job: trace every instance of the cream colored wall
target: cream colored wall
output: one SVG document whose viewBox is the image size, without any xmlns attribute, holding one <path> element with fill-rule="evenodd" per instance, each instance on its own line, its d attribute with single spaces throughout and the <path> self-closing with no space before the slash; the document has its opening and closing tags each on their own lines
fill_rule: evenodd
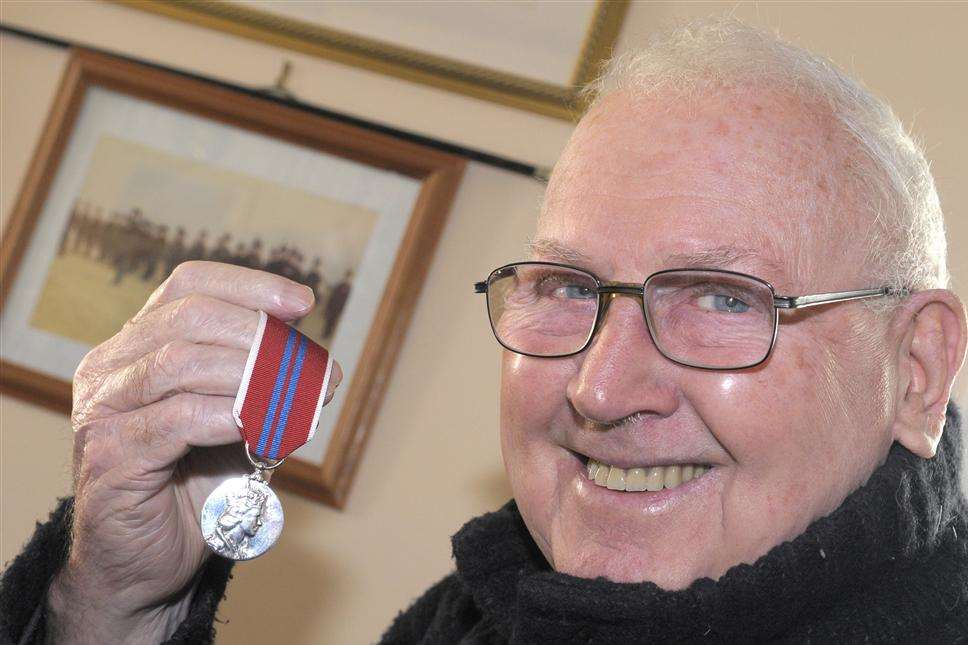
<svg viewBox="0 0 968 645">
<path fill-rule="evenodd" d="M 270 556 L 239 566 L 219 615 L 230 621 L 219 629 L 221 643 L 271 639 L 294 643 L 353 643 L 374 641 L 399 609 L 451 568 L 449 537 L 467 518 L 500 505 L 509 495 L 498 452 L 497 421 L 498 352 L 469 283 L 500 262 L 517 258 L 532 221 L 541 187 L 531 180 L 471 163 L 442 239 L 346 508 L 340 513 L 285 493 L 286 535 Z M 566 123 L 442 92 L 99 2 L 5 2 L 0 3 L 2 22 L 246 85 L 269 85 L 286 57 L 294 62 L 291 89 L 304 100 L 365 118 L 542 165 L 553 163 L 571 129 Z M 962 31 L 968 20 L 968 5 L 758 3 L 733 8 L 739 17 L 780 28 L 785 35 L 827 54 L 865 78 L 874 89 L 885 95 L 926 140 L 948 217 L 956 291 L 968 296 L 968 265 L 959 251 L 968 240 L 968 188 L 963 180 L 968 139 L 963 123 L 968 101 L 961 65 L 968 55 Z M 54 498 L 69 491 L 70 430 L 65 418 L 4 396 L 0 400 L 0 496 L 0 560 L 5 562 L 16 554 Z M 5 35 L 0 37 L 0 215 L 6 220 L 66 58 L 66 52 Z M 668 20 L 729 10 L 734 3 L 634 3 L 618 47 L 632 46 Z M 958 396 L 968 402 L 964 378 Z"/>
</svg>

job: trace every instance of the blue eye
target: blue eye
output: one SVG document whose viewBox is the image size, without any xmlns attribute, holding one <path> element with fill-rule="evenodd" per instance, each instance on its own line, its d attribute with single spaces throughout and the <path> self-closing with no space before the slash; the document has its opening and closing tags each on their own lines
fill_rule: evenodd
<svg viewBox="0 0 968 645">
<path fill-rule="evenodd" d="M 697 298 L 697 303 L 701 308 L 714 311 L 729 313 L 745 313 L 750 309 L 749 305 L 743 301 L 735 297 L 721 294 L 707 294 Z"/>
<path fill-rule="evenodd" d="M 573 274 L 555 272 L 540 276 L 535 281 L 535 291 L 545 297 L 549 297 L 564 300 L 587 300 L 597 298 L 597 288 L 593 285 Z"/>
<path fill-rule="evenodd" d="M 556 290 L 560 291 L 565 298 L 574 299 L 592 299 L 596 297 L 596 291 L 588 287 L 580 285 L 565 285 Z"/>
</svg>

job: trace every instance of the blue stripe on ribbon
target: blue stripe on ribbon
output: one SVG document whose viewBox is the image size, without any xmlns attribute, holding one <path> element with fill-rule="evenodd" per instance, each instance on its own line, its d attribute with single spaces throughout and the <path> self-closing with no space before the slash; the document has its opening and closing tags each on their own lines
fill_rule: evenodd
<svg viewBox="0 0 968 645">
<path fill-rule="evenodd" d="M 266 415 L 258 444 L 256 450 L 257 455 L 262 456 L 267 442 L 269 438 L 273 420 L 286 379 L 287 368 L 292 354 L 292 350 L 296 339 L 296 331 L 290 327 L 286 342 L 281 363 L 278 369 L 275 383 L 273 389 L 269 407 Z"/>
<path fill-rule="evenodd" d="M 283 406 L 280 415 L 278 423 L 275 429 L 275 434 L 268 457 L 276 460 L 282 439 L 285 432 L 287 418 L 292 406 L 295 392 L 297 388 L 306 352 L 307 342 L 305 337 L 301 335 L 296 357 Z"/>
</svg>

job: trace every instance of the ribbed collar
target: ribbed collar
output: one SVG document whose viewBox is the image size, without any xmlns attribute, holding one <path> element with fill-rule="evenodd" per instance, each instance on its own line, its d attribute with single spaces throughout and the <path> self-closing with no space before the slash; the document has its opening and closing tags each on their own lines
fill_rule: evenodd
<svg viewBox="0 0 968 645">
<path fill-rule="evenodd" d="M 704 577 L 682 591 L 665 591 L 651 583 L 630 584 L 580 578 L 552 571 L 528 532 L 513 500 L 497 511 L 471 520 L 452 538 L 459 579 L 496 631 L 513 642 L 601 642 L 719 640 L 759 641 L 789 637 L 820 639 L 831 637 L 895 640 L 897 629 L 932 625 L 946 616 L 968 591 L 968 504 L 959 488 L 961 445 L 960 418 L 956 407 L 949 405 L 944 436 L 936 458 L 925 461 L 895 443 L 885 463 L 833 513 L 816 521 L 800 536 L 777 546 L 754 563 L 733 566 L 717 582 Z"/>
</svg>

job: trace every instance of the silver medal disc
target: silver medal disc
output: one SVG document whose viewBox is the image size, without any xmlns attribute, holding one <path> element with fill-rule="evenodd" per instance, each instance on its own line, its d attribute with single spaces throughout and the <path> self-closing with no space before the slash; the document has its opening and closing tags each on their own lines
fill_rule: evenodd
<svg viewBox="0 0 968 645">
<path fill-rule="evenodd" d="M 236 560 L 247 560 L 260 556 L 273 546 L 282 531 L 284 519 L 281 505 L 276 495 L 258 474 L 226 480 L 213 491 L 206 500 L 201 511 L 201 531 L 206 542 L 215 552 L 224 557 Z"/>
</svg>

